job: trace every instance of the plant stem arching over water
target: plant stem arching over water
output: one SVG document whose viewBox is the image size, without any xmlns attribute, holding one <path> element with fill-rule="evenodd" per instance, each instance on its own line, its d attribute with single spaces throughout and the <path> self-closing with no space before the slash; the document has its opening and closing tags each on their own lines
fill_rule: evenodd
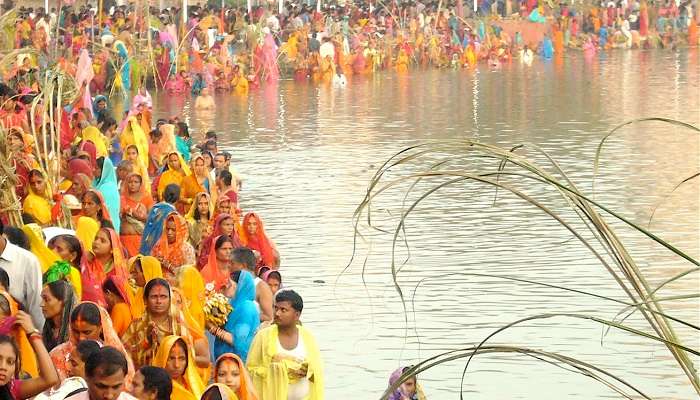
<svg viewBox="0 0 700 400">
<path fill-rule="evenodd" d="M 472 182 L 510 193 L 532 205 L 560 224 L 596 257 L 629 298 L 626 309 L 639 312 L 647 322 L 652 332 L 647 332 L 624 325 L 625 320 L 611 321 L 585 314 L 553 312 L 529 317 L 504 326 L 492 333 L 488 338 L 516 324 L 531 320 L 559 316 L 588 319 L 648 339 L 663 342 L 687 378 L 694 391 L 700 394 L 700 382 L 696 368 L 688 354 L 700 355 L 699 350 L 683 343 L 673 329 L 672 322 L 680 322 L 697 334 L 698 327 L 667 314 L 660 303 L 672 301 L 673 297 L 658 298 L 655 293 L 664 285 L 698 270 L 693 268 L 676 275 L 655 288 L 651 286 L 618 236 L 602 215 L 617 220 L 638 231 L 695 267 L 700 263 L 686 252 L 674 246 L 642 226 L 631 221 L 580 191 L 559 165 L 543 150 L 534 146 L 517 146 L 510 150 L 469 140 L 456 140 L 421 144 L 404 149 L 393 156 L 382 165 L 371 179 L 365 197 L 354 213 L 355 237 L 364 238 L 359 224 L 363 218 L 369 227 L 380 232 L 390 233 L 373 221 L 371 214 L 373 203 L 382 195 L 409 183 L 400 217 L 393 230 L 391 269 L 394 286 L 401 300 L 407 326 L 408 318 L 404 293 L 397 279 L 401 269 L 396 260 L 396 247 L 402 242 L 408 247 L 405 231 L 405 221 L 421 202 L 443 189 Z M 426 369 L 450 360 L 465 358 L 470 360 L 474 355 L 502 351 L 526 353 L 539 359 L 548 358 L 541 355 L 534 356 L 531 350 L 511 346 L 506 350 L 485 346 L 485 340 L 478 346 L 445 353 L 424 361 L 407 370 L 399 381 L 385 392 L 381 399 L 386 399 L 396 387 L 411 376 Z M 554 189 L 574 213 L 575 217 L 547 206 L 541 196 L 548 190 Z M 597 172 L 603 142 L 620 127 L 648 120 L 660 121 L 700 132 L 697 127 L 685 123 L 657 118 L 647 118 L 621 124 L 603 139 L 596 153 L 595 168 Z M 532 149 L 547 159 L 548 165 L 543 167 L 514 151 L 522 149 Z M 557 355 L 547 361 L 572 366 L 578 373 L 582 371 L 580 361 Z M 416 195 L 417 199 L 411 203 L 406 203 L 409 193 L 416 189 L 418 182 L 426 182 L 432 186 Z M 621 390 L 599 375 L 595 379 L 627 397 Z M 606 376 L 633 389 L 629 384 L 606 372 Z M 593 377 L 591 366 L 587 364 L 585 375 Z M 676 299 L 696 298 L 697 294 L 676 297 Z M 582 294 L 603 297 L 582 291 L 577 291 Z M 463 370 L 466 374 L 469 360 Z M 638 395 L 647 396 L 635 389 Z"/>
</svg>

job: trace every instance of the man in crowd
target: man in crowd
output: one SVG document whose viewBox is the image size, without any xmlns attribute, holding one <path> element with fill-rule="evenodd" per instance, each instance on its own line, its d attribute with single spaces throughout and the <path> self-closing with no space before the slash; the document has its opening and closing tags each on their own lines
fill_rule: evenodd
<svg viewBox="0 0 700 400">
<path fill-rule="evenodd" d="M 44 323 L 44 317 L 40 309 L 41 301 L 42 277 L 41 267 L 38 260 L 34 254 L 11 243 L 2 235 L 4 230 L 4 225 L 0 219 L 0 268 L 6 271 L 9 278 L 9 293 L 18 301 L 22 304 L 24 308 L 30 315 L 35 326 L 43 327 Z"/>
<path fill-rule="evenodd" d="M 247 361 L 247 366 L 258 394 L 265 400 L 285 400 L 292 398 L 315 400 L 323 399 L 323 370 L 320 352 L 314 337 L 308 329 L 299 323 L 303 305 L 303 301 L 300 295 L 292 290 L 283 289 L 276 294 L 275 301 L 274 324 L 258 332 L 251 346 Z"/>
<path fill-rule="evenodd" d="M 86 379 L 88 387 L 87 391 L 82 391 L 66 398 L 66 400 L 135 400 L 135 398 L 127 393 L 125 387 L 126 377 L 128 369 L 126 357 L 118 350 L 112 347 L 106 346 L 95 352 L 89 356 L 85 364 Z"/>
<path fill-rule="evenodd" d="M 261 322 L 271 322 L 273 318 L 273 294 L 268 284 L 257 276 L 255 271 L 256 265 L 256 257 L 252 249 L 244 247 L 233 249 L 230 256 L 231 262 L 231 268 L 232 272 L 236 271 L 245 270 L 249 271 L 255 278 L 256 292 L 255 301 L 260 307 L 260 318 Z"/>
</svg>

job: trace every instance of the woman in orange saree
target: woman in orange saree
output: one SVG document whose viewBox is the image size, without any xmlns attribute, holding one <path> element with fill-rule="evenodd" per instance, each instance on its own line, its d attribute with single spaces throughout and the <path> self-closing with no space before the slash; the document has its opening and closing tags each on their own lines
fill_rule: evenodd
<svg viewBox="0 0 700 400">
<path fill-rule="evenodd" d="M 230 260 L 230 254 L 233 249 L 233 244 L 229 236 L 225 235 L 219 235 L 213 241 L 207 259 L 207 263 L 201 271 L 202 278 L 204 279 L 205 285 L 213 285 L 213 290 L 220 291 L 228 283 L 231 272 L 229 268 Z"/>
<path fill-rule="evenodd" d="M 113 275 L 106 279 L 103 288 L 104 295 L 108 310 L 115 330 L 120 337 L 125 333 L 133 318 L 130 305 L 131 301 L 131 296 L 129 292 L 128 283 L 121 277 Z"/>
<path fill-rule="evenodd" d="M 243 233 L 241 238 L 246 247 L 259 252 L 261 256 L 258 266 L 268 266 L 275 269 L 279 268 L 280 261 L 278 253 L 273 242 L 268 237 L 265 232 L 262 221 L 256 213 L 251 212 L 245 215 L 243 222 Z"/>
<path fill-rule="evenodd" d="M 27 337 L 27 333 L 19 326 L 13 323 L 16 319 L 17 314 L 20 310 L 19 305 L 10 294 L 3 290 L 0 290 L 0 334 L 12 336 L 19 348 L 21 372 L 26 373 L 33 377 L 37 377 L 38 373 L 38 367 L 34 351 Z"/>
<path fill-rule="evenodd" d="M 113 276 L 119 277 L 123 282 L 127 282 L 129 277 L 126 266 L 119 237 L 115 231 L 109 228 L 102 228 L 97 233 L 94 241 L 92 245 L 92 251 L 87 253 L 86 258 L 81 267 L 81 276 L 83 288 L 82 299 L 86 301 L 92 301 L 102 306 L 106 306 L 102 286 L 107 278 Z"/>
<path fill-rule="evenodd" d="M 213 375 L 213 381 L 219 384 L 223 384 L 229 387 L 237 396 L 239 400 L 257 400 L 258 397 L 249 374 L 243 362 L 240 357 L 232 353 L 225 353 L 218 357 L 215 363 Z"/>
<path fill-rule="evenodd" d="M 125 248 L 128 256 L 134 256 L 138 254 L 145 222 L 147 218 L 148 212 L 154 203 L 152 198 L 146 191 L 141 174 L 133 173 L 126 178 L 126 185 L 122 186 L 121 195 L 121 204 L 120 208 L 122 221 L 120 229 L 120 235 L 121 241 Z"/>
<path fill-rule="evenodd" d="M 178 211 L 183 214 L 190 209 L 198 193 L 204 192 L 211 194 L 216 192 L 216 186 L 211 180 L 205 166 L 205 161 L 203 156 L 198 154 L 193 157 L 191 162 L 192 166 L 192 172 L 183 179 L 180 186 L 181 186 L 180 200 L 178 203 Z"/>
<path fill-rule="evenodd" d="M 110 346 L 115 348 L 124 354 L 127 360 L 128 370 L 126 382 L 129 387 L 134 374 L 134 366 L 130 357 L 126 351 L 123 344 L 113 327 L 111 319 L 105 309 L 92 302 L 87 301 L 83 301 L 75 308 L 71 314 L 70 321 L 70 332 L 68 341 L 55 347 L 50 353 L 52 361 L 57 370 L 60 379 L 63 380 L 69 376 L 71 368 L 69 360 L 69 356 L 74 350 L 78 343 L 83 340 L 96 340 L 106 346 Z"/>
<path fill-rule="evenodd" d="M 166 273 L 166 276 L 173 277 L 177 272 L 181 266 L 188 264 L 195 264 L 196 258 L 194 249 L 188 242 L 188 227 L 185 219 L 176 212 L 172 212 L 165 218 L 163 233 L 151 251 L 151 255 L 159 260 Z"/>
</svg>

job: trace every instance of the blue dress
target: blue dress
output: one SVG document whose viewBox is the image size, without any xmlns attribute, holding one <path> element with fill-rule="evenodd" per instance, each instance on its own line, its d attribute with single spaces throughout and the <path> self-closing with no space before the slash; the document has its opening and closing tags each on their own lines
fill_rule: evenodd
<svg viewBox="0 0 700 400">
<path fill-rule="evenodd" d="M 101 176 L 93 181 L 93 187 L 102 194 L 107 209 L 110 215 L 109 216 L 115 231 L 115 232 L 120 233 L 120 200 L 121 200 L 116 176 L 115 169 L 110 158 L 106 157 L 103 164 Z"/>
<path fill-rule="evenodd" d="M 259 312 L 254 302 L 255 296 L 255 284 L 254 279 L 250 273 L 246 271 L 242 271 L 238 281 L 235 295 L 229 302 L 233 308 L 223 329 L 232 334 L 233 338 L 233 346 L 222 341 L 217 338 L 214 342 L 213 360 L 226 353 L 233 353 L 237 355 L 245 362 L 252 342 L 260 323 L 260 319 Z"/>
</svg>

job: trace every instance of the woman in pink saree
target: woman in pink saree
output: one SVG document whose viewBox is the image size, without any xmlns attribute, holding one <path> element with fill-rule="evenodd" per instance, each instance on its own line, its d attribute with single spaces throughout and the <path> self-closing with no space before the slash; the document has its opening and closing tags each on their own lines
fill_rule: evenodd
<svg viewBox="0 0 700 400">
<path fill-rule="evenodd" d="M 270 82 L 271 81 L 277 81 L 279 78 L 279 69 L 277 63 L 277 46 L 271 33 L 268 27 L 262 29 L 265 35 L 265 37 L 262 49 L 263 80 Z"/>
</svg>

